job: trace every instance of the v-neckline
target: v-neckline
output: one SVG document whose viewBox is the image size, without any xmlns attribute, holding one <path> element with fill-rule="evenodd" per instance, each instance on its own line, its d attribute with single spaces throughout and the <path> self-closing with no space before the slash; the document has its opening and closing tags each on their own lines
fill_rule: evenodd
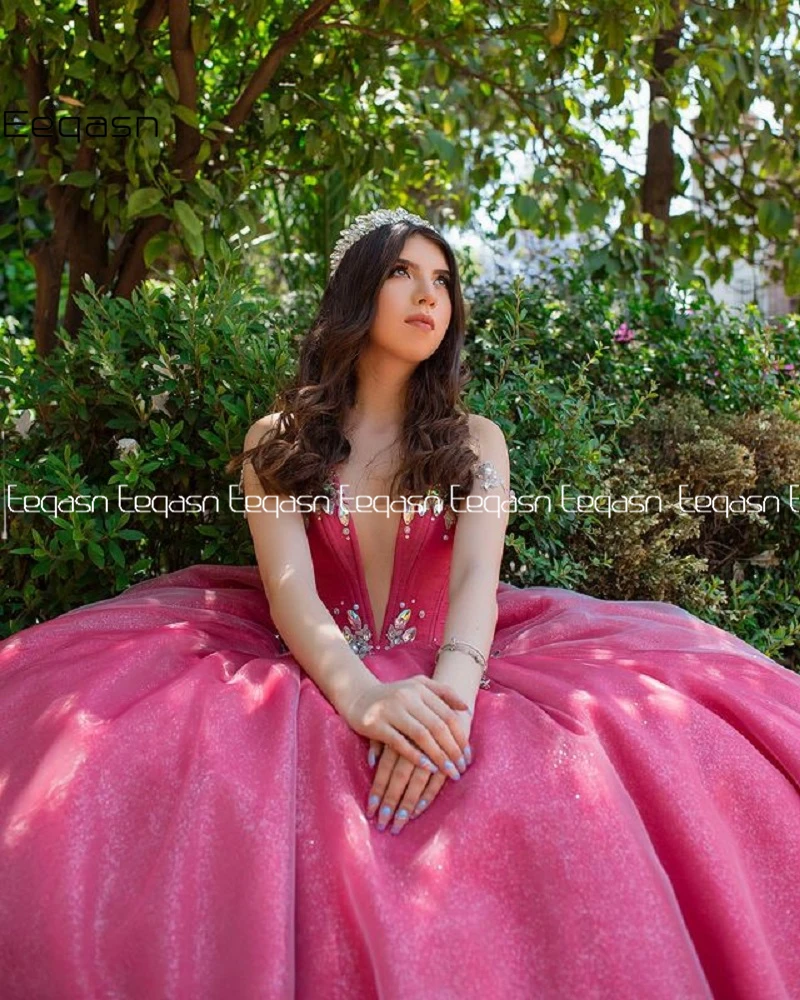
<svg viewBox="0 0 800 1000">
<path fill-rule="evenodd" d="M 377 631 L 372 599 L 368 589 L 361 548 L 352 509 L 346 507 L 349 517 L 350 537 L 353 543 L 357 574 L 360 587 L 365 603 L 373 636 L 378 644 L 382 641 L 394 593 L 400 533 L 404 522 L 402 511 L 400 514 L 394 540 L 394 546 L 392 555 L 390 583 L 380 631 Z M 337 503 L 340 496 L 341 482 L 335 468 L 331 468 L 331 480 L 337 495 Z"/>
</svg>

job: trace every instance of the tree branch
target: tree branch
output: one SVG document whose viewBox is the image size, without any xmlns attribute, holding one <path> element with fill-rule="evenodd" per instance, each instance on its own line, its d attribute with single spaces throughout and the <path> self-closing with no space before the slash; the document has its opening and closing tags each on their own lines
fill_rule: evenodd
<svg viewBox="0 0 800 1000">
<path fill-rule="evenodd" d="M 284 58 L 303 36 L 313 30 L 322 16 L 332 5 L 335 0 L 313 0 L 310 6 L 299 15 L 289 29 L 277 39 L 254 73 L 244 90 L 222 121 L 234 131 L 244 122 L 258 98 L 267 89 Z M 228 141 L 232 132 L 218 134 L 211 143 L 209 163 L 223 144 Z M 175 160 L 174 166 L 181 169 L 184 165 L 184 159 Z"/>
<path fill-rule="evenodd" d="M 524 106 L 523 92 L 511 88 L 481 73 L 466 66 L 453 57 L 450 49 L 442 38 L 433 38 L 408 35 L 393 31 L 382 31 L 347 21 L 329 20 L 320 23 L 319 28 L 339 27 L 347 28 L 376 38 L 410 43 L 422 47 L 432 47 L 443 60 L 464 75 L 486 83 L 492 88 L 506 94 L 524 116 L 530 118 L 529 111 Z M 550 86 L 536 92 L 538 97 L 562 89 L 563 83 L 554 81 Z"/>
<path fill-rule="evenodd" d="M 189 6 L 189 0 L 168 0 L 169 31 L 171 60 L 177 78 L 179 90 L 179 103 L 193 111 L 197 112 L 197 78 L 195 58 L 191 40 L 191 22 Z M 191 180 L 197 171 L 196 156 L 201 143 L 199 130 L 175 115 L 176 139 L 172 160 L 183 165 L 180 169 L 183 180 Z"/>
<path fill-rule="evenodd" d="M 147 0 L 140 14 L 138 22 L 138 31 L 140 34 L 145 31 L 156 31 L 167 15 L 167 0 Z"/>
<path fill-rule="evenodd" d="M 756 214 L 758 206 L 747 191 L 737 184 L 715 164 L 713 160 L 701 146 L 702 138 L 678 122 L 674 126 L 689 138 L 692 143 L 694 151 L 703 164 L 707 167 L 733 192 L 738 195 L 747 206 Z"/>
<path fill-rule="evenodd" d="M 320 19 L 333 4 L 334 0 L 313 0 L 309 7 L 300 14 L 288 30 L 278 38 L 253 75 L 250 81 L 223 121 L 235 130 L 247 117 L 256 101 L 268 87 L 285 56 L 303 36 L 317 26 Z"/>
<path fill-rule="evenodd" d="M 92 38 L 99 41 L 103 41 L 104 37 L 100 20 L 98 5 L 98 0 L 88 0 L 88 16 L 90 31 Z"/>
</svg>

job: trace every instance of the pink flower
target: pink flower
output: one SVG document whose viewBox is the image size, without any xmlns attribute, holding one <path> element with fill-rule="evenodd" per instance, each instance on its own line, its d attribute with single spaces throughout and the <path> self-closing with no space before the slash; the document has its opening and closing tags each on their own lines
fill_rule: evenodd
<svg viewBox="0 0 800 1000">
<path fill-rule="evenodd" d="M 784 369 L 784 370 L 791 371 L 793 371 L 795 367 L 793 363 L 787 363 L 783 365 Z"/>
<path fill-rule="evenodd" d="M 636 336 L 635 331 L 630 328 L 626 322 L 622 322 L 614 334 L 614 341 L 621 343 L 626 343 L 632 340 Z"/>
</svg>

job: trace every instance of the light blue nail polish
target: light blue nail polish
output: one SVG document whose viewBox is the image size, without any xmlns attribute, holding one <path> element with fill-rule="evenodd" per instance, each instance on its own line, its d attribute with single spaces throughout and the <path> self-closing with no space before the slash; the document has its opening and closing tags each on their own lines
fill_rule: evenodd
<svg viewBox="0 0 800 1000">
<path fill-rule="evenodd" d="M 438 768 L 426 755 L 422 755 L 420 760 L 421 765 L 425 767 L 430 769 L 434 773 L 438 773 Z"/>
<path fill-rule="evenodd" d="M 471 746 L 468 744 L 465 748 L 464 754 L 465 754 L 468 765 L 472 763 L 472 753 Z"/>
<path fill-rule="evenodd" d="M 421 813 L 427 806 L 427 800 L 423 799 L 420 799 L 415 809 L 415 815 Z"/>
<path fill-rule="evenodd" d="M 450 776 L 455 780 L 459 780 L 461 775 L 455 765 L 452 761 L 448 760 L 445 765 L 445 768 Z"/>
<path fill-rule="evenodd" d="M 463 755 L 459 757 L 457 764 L 460 772 L 466 769 L 466 762 Z"/>
<path fill-rule="evenodd" d="M 395 815 L 395 823 L 391 833 L 397 833 L 404 826 L 405 822 L 408 818 L 409 814 L 406 809 L 400 809 Z"/>
<path fill-rule="evenodd" d="M 380 802 L 380 796 L 373 794 L 368 798 L 368 810 L 374 810 Z"/>
</svg>

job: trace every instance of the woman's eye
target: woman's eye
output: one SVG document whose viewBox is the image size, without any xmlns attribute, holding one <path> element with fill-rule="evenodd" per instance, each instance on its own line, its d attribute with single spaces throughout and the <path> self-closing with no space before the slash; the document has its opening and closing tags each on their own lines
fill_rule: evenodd
<svg viewBox="0 0 800 1000">
<path fill-rule="evenodd" d="M 398 265 L 394 267 L 391 273 L 392 275 L 398 271 L 403 271 L 408 273 L 407 267 L 403 265 Z M 445 287 L 449 287 L 450 282 L 446 276 L 440 275 L 438 278 L 444 282 Z"/>
</svg>

